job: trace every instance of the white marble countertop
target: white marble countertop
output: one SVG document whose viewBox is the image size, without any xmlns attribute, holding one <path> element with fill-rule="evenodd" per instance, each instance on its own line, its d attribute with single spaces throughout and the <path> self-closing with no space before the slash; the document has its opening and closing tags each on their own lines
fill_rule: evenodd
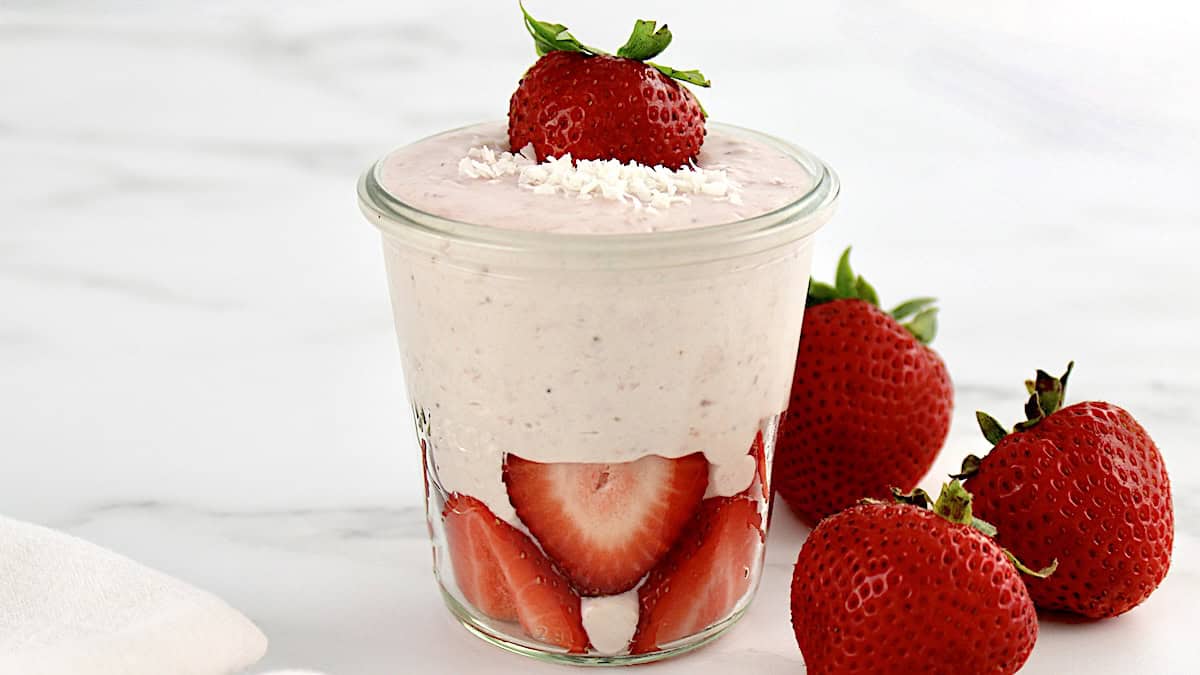
<svg viewBox="0 0 1200 675">
<path fill-rule="evenodd" d="M 2 0 L 0 12 L 0 512 L 82 535 L 222 595 L 261 625 L 273 644 L 262 667 L 306 667 L 337 675 L 552 671 L 486 646 L 452 623 L 434 589 L 421 507 L 419 469 L 392 330 L 377 236 L 356 211 L 353 187 L 358 172 L 387 148 L 451 126 L 504 115 L 508 95 L 533 53 L 511 2 L 110 2 Z M 853 241 L 856 264 L 890 300 L 928 293 L 942 298 L 941 349 L 957 385 L 957 410 L 947 450 L 925 484 L 932 487 L 964 452 L 982 449 L 971 419 L 975 408 L 1019 416 L 1021 380 L 1037 366 L 1055 369 L 1076 358 L 1070 398 L 1105 398 L 1129 408 L 1157 439 L 1173 478 L 1177 526 L 1174 566 L 1160 590 L 1143 606 L 1116 620 L 1088 625 L 1045 621 L 1028 673 L 1182 673 L 1200 670 L 1196 602 L 1200 595 L 1200 466 L 1193 443 L 1200 423 L 1199 272 L 1200 12 L 1181 2 L 1051 2 L 855 1 L 837 3 L 693 2 L 685 13 L 669 2 L 552 3 L 532 0 L 530 8 L 605 43 L 619 43 L 635 16 L 668 18 L 677 36 L 670 63 L 702 67 L 717 85 L 702 96 L 713 117 L 768 131 L 806 145 L 839 169 L 844 185 L 841 210 L 819 239 L 818 274 L 830 275 L 837 251 Z M 780 510 L 769 543 L 769 568 L 757 600 L 744 622 L 710 648 L 648 670 L 663 673 L 799 673 L 803 666 L 787 622 L 787 579 L 804 530 Z"/>
</svg>

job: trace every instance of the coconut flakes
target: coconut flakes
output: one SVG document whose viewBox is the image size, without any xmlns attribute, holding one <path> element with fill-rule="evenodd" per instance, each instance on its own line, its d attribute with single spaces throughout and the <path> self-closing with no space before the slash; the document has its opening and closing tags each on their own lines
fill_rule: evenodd
<svg viewBox="0 0 1200 675">
<path fill-rule="evenodd" d="M 518 153 L 498 151 L 486 145 L 471 148 L 459 162 L 458 171 L 462 177 L 495 181 L 515 176 L 517 185 L 536 194 L 560 194 L 582 200 L 603 199 L 630 205 L 636 210 L 656 212 L 678 203 L 691 203 L 691 197 L 699 195 L 719 201 L 741 204 L 740 185 L 730 178 L 724 169 L 699 167 L 692 164 L 675 171 L 662 166 L 649 167 L 636 162 L 622 163 L 617 160 L 573 160 L 570 154 L 538 163 L 532 146 L 528 145 Z"/>
</svg>

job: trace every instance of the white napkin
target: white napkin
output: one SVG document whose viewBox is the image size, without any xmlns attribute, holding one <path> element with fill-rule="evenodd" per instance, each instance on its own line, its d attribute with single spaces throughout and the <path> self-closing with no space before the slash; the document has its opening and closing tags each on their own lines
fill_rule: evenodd
<svg viewBox="0 0 1200 675">
<path fill-rule="evenodd" d="M 252 622 L 217 598 L 121 556 L 69 535 L 0 516 L 0 675 L 227 675 L 239 672 L 261 659 L 266 649 L 267 639 Z"/>
</svg>

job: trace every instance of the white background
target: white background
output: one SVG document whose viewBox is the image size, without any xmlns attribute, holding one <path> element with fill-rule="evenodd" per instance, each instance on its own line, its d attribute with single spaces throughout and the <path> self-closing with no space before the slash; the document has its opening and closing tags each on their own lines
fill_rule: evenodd
<svg viewBox="0 0 1200 675">
<path fill-rule="evenodd" d="M 514 2 L 446 0 L 367 2 L 112 2 L 0 0 L 0 513 L 68 529 L 216 592 L 257 620 L 273 641 L 266 665 L 322 668 L 335 675 L 399 672 L 549 672 L 486 647 L 452 624 L 434 592 L 420 504 L 421 483 L 392 330 L 377 236 L 356 211 L 356 174 L 387 149 L 442 129 L 505 115 L 509 93 L 534 56 Z M 1069 398 L 1103 398 L 1130 408 L 1158 441 L 1173 479 L 1177 522 L 1176 563 L 1162 588 L 1146 605 L 1115 621 L 1081 625 L 1047 621 L 1026 673 L 1188 672 L 1200 667 L 1193 606 L 1200 591 L 1200 463 L 1197 459 L 1200 209 L 1200 14 L 1192 3 L 1039 1 L 654 2 L 529 2 L 534 15 L 568 24 L 584 41 L 616 47 L 636 17 L 668 19 L 677 39 L 662 61 L 682 68 L 701 67 L 715 85 L 700 95 L 713 118 L 760 129 L 807 146 L 837 168 L 844 186 L 840 211 L 820 236 L 816 274 L 829 278 L 839 249 L 853 242 L 856 267 L 875 283 L 886 302 L 937 294 L 943 309 L 937 342 L 958 387 L 954 428 L 929 488 L 966 452 L 984 448 L 972 422 L 975 408 L 1018 418 L 1024 376 L 1078 360 Z M 787 626 L 787 578 L 804 530 L 781 510 L 771 539 L 769 576 L 748 619 L 721 642 L 654 672 L 800 673 L 801 661 Z"/>
</svg>

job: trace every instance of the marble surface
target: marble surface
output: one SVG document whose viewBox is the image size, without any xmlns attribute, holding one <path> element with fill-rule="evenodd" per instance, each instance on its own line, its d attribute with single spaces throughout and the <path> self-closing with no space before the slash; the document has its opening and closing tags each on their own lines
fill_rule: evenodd
<svg viewBox="0 0 1200 675">
<path fill-rule="evenodd" d="M 263 667 L 306 667 L 337 674 L 519 672 L 554 671 L 489 648 L 452 623 L 435 593 L 420 505 L 421 481 L 392 329 L 376 232 L 357 213 L 352 186 L 359 171 L 390 147 L 447 127 L 503 116 L 508 95 L 532 54 L 510 2 L 243 2 L 0 0 L 0 513 L 66 529 L 214 591 L 251 616 L 273 640 Z M 835 3 L 693 2 L 552 3 L 533 0 L 530 8 L 603 45 L 622 41 L 634 16 L 668 17 L 677 36 L 668 63 L 702 67 L 717 85 L 702 96 L 712 116 L 796 140 L 834 164 L 845 183 L 841 211 L 819 238 L 818 274 L 830 276 L 838 250 L 853 241 L 856 263 L 889 300 L 936 293 L 944 310 L 938 342 L 957 385 L 957 409 L 947 449 L 925 484 L 933 487 L 963 452 L 982 449 L 971 416 L 980 407 L 1013 419 L 1020 413 L 1020 381 L 1036 366 L 1056 369 L 1076 358 L 1070 398 L 1104 398 L 1128 407 L 1154 434 L 1172 474 L 1178 525 L 1174 565 L 1164 585 L 1145 605 L 1116 620 L 1087 625 L 1048 620 L 1025 673 L 1184 673 L 1200 669 L 1196 604 L 1200 588 L 1200 462 L 1191 444 L 1198 426 L 1200 238 L 1200 84 L 1199 11 L 1182 2 L 1049 2 L 851 1 Z M 803 673 L 787 622 L 787 582 L 804 530 L 781 510 L 769 541 L 769 570 L 752 611 L 727 637 L 696 654 L 646 670 L 661 673 Z"/>
</svg>

